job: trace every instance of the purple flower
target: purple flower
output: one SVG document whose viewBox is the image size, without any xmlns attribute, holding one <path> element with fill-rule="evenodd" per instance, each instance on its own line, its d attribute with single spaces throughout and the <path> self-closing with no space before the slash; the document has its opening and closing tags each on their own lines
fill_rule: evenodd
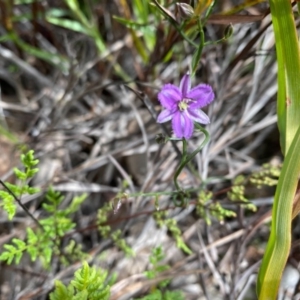
<svg viewBox="0 0 300 300">
<path fill-rule="evenodd" d="M 191 84 L 190 75 L 187 73 L 181 80 L 179 88 L 172 84 L 166 84 L 158 94 L 158 98 L 164 109 L 159 115 L 157 119 L 157 123 L 163 123 L 172 120 L 172 126 L 174 133 L 177 138 L 182 138 L 189 139 L 192 135 L 194 128 L 194 122 L 197 122 L 201 124 L 209 124 L 210 122 L 209 117 L 200 109 L 211 103 L 214 99 L 214 94 L 211 86 L 205 84 L 201 84 L 191 89 Z"/>
</svg>

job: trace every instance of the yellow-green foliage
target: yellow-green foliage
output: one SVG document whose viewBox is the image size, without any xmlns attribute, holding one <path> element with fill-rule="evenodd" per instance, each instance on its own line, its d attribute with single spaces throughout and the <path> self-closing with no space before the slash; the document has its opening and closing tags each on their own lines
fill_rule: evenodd
<svg viewBox="0 0 300 300">
<path fill-rule="evenodd" d="M 16 212 L 17 205 L 16 198 L 21 199 L 22 195 L 29 194 L 33 194 L 38 192 L 38 189 L 28 186 L 28 180 L 30 179 L 38 172 L 38 168 L 35 168 L 39 161 L 34 158 L 34 152 L 35 151 L 31 150 L 25 154 L 21 154 L 21 162 L 24 168 L 24 171 L 14 167 L 14 172 L 16 177 L 21 181 L 19 185 L 15 185 L 7 182 L 2 184 L 6 190 L 0 190 L 0 200 L 2 200 L 0 203 L 0 207 L 2 206 L 8 215 L 9 220 L 12 220 Z"/>
<path fill-rule="evenodd" d="M 60 256 L 62 262 L 66 263 L 67 261 L 64 255 L 68 255 L 68 259 L 74 260 L 85 257 L 82 252 L 80 253 L 78 246 L 75 252 L 75 246 L 72 248 L 74 252 L 70 252 L 70 243 L 66 248 L 67 252 L 61 250 L 62 237 L 70 230 L 75 227 L 75 223 L 72 220 L 70 215 L 76 211 L 77 211 L 81 203 L 86 199 L 86 195 L 82 195 L 74 198 L 69 206 L 64 209 L 60 209 L 59 205 L 63 202 L 64 198 L 59 192 L 56 192 L 50 187 L 46 195 L 47 203 L 43 203 L 43 207 L 49 214 L 50 216 L 38 221 L 40 226 L 34 229 L 27 228 L 27 237 L 25 242 L 16 238 L 12 240 L 13 244 L 8 244 L 4 245 L 4 250 L 0 256 L 0 260 L 5 261 L 9 264 L 11 264 L 13 260 L 18 264 L 24 253 L 28 253 L 32 261 L 35 261 L 38 257 L 46 268 L 50 265 L 53 254 Z"/>
<path fill-rule="evenodd" d="M 107 276 L 107 272 L 101 269 L 97 269 L 94 267 L 89 267 L 88 263 L 84 261 L 82 268 L 76 271 L 73 279 L 67 287 L 60 281 L 55 281 L 55 290 L 50 295 L 50 300 L 108 300 L 110 295 L 110 286 L 106 282 Z"/>
</svg>

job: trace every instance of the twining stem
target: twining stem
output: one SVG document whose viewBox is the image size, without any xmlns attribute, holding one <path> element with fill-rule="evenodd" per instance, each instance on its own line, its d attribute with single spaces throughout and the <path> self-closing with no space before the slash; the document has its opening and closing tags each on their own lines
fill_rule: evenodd
<svg viewBox="0 0 300 300">
<path fill-rule="evenodd" d="M 178 168 L 175 173 L 174 178 L 174 183 L 177 190 L 177 191 L 181 191 L 181 189 L 178 183 L 178 177 L 181 172 L 186 165 L 195 157 L 197 153 L 199 153 L 205 145 L 209 142 L 210 136 L 208 132 L 200 125 L 196 123 L 195 124 L 196 128 L 200 130 L 205 136 L 205 138 L 198 148 L 195 150 L 189 155 L 188 156 L 187 149 L 187 142 L 184 138 L 182 141 L 183 141 L 183 152 L 181 161 Z"/>
</svg>

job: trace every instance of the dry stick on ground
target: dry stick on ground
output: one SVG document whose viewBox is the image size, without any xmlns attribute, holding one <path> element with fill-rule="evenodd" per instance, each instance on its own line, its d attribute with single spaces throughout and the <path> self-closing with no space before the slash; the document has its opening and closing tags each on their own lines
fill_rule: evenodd
<svg viewBox="0 0 300 300">
<path fill-rule="evenodd" d="M 112 287 L 111 292 L 111 300 L 117 300 L 121 297 L 127 296 L 128 297 L 132 297 L 136 295 L 147 288 L 150 288 L 151 286 L 155 286 L 164 280 L 171 279 L 181 276 L 193 275 L 194 274 L 205 273 L 205 271 L 200 269 L 192 270 L 183 271 L 179 272 L 178 270 L 174 271 L 175 270 L 169 271 L 170 270 L 160 273 L 155 279 L 145 280 L 145 276 L 144 274 L 138 275 L 134 275 L 131 277 L 125 279 Z M 135 282 L 139 279 L 144 279 L 144 280 L 140 282 Z M 131 279 L 135 283 L 130 284 Z M 120 285 L 120 289 L 119 286 L 117 286 Z"/>
<path fill-rule="evenodd" d="M 11 51 L 5 48 L 0 45 L 0 56 L 14 64 L 15 64 L 22 70 L 27 74 L 33 78 L 41 87 L 53 87 L 53 83 L 47 78 L 42 74 L 23 60 L 21 59 L 17 56 Z"/>
<path fill-rule="evenodd" d="M 214 140 L 208 152 L 203 155 L 202 159 L 208 161 L 214 160 L 217 166 L 216 169 L 207 169 L 207 172 L 210 177 L 220 173 L 225 176 L 226 170 L 225 171 L 220 168 L 218 159 L 222 159 L 222 165 L 226 160 L 226 155 L 223 154 L 227 151 L 231 154 L 233 153 L 231 148 L 233 141 L 240 141 L 245 138 L 255 136 L 255 132 L 250 128 L 261 122 L 260 126 L 256 127 L 257 132 L 263 130 L 270 124 L 267 118 L 254 118 L 249 120 L 244 119 L 244 126 L 231 126 L 238 124 L 232 124 L 232 122 L 226 123 L 227 120 L 236 117 L 239 121 L 242 117 L 241 114 L 243 107 L 241 104 L 238 109 L 235 109 L 236 105 L 241 103 L 246 104 L 248 95 L 246 95 L 251 93 L 251 76 L 249 69 L 252 65 L 252 52 L 253 48 L 252 45 L 247 48 L 246 45 L 242 54 L 246 54 L 243 58 L 239 57 L 235 58 L 235 62 L 242 63 L 238 66 L 240 70 L 233 69 L 234 63 L 230 65 L 230 61 L 232 55 L 228 55 L 224 60 L 230 60 L 227 66 L 231 66 L 223 73 L 227 74 L 212 74 L 217 78 L 216 82 L 217 82 L 220 76 L 225 76 L 227 81 L 224 87 L 224 93 L 220 93 L 220 90 L 216 84 L 216 89 L 219 93 L 220 97 L 216 103 L 216 108 L 221 110 L 222 112 L 216 116 L 211 125 L 212 133 L 217 133 L 212 135 Z M 100 152 L 94 157 L 90 157 L 86 158 L 86 150 L 81 150 L 78 154 L 86 159 L 79 161 L 81 162 L 67 171 L 59 177 L 61 178 L 79 175 L 82 176 L 85 180 L 89 180 L 87 176 L 89 172 L 98 168 L 109 162 L 109 157 Z M 220 246 L 242 237 L 243 235 L 248 233 L 243 229 L 236 231 L 221 239 L 216 240 L 206 247 L 208 248 Z M 115 150 L 114 149 L 109 153 L 115 158 L 121 157 L 126 151 L 135 149 L 141 145 L 143 145 L 143 139 L 141 138 L 134 142 L 130 142 L 126 145 L 120 147 Z M 163 183 L 155 172 L 153 178 L 149 182 L 146 190 L 158 190 L 167 187 L 169 178 L 164 178 Z M 97 83 L 93 86 L 84 86 L 86 82 L 84 76 L 80 79 L 84 81 L 78 82 L 78 90 L 83 97 L 94 91 L 99 87 Z M 248 37 L 240 34 L 236 40 L 235 35 L 233 41 L 229 43 L 238 45 L 233 52 L 234 53 L 244 45 L 248 43 L 250 44 Z M 233 169 L 231 174 L 237 175 L 243 169 L 234 167 L 236 166 L 240 166 L 239 157 L 234 157 L 227 160 L 227 164 L 232 164 Z M 269 78 L 274 76 L 266 76 L 263 74 L 268 74 L 266 69 L 263 69 L 262 74 L 261 86 L 261 90 L 258 91 L 257 98 L 258 99 L 263 95 L 262 91 L 262 85 L 266 83 L 265 78 Z M 252 144 L 252 150 L 246 145 L 241 146 L 240 149 L 235 149 L 237 155 L 239 151 L 247 150 L 247 153 L 256 149 L 260 143 Z M 69 273 L 59 273 L 52 276 L 62 276 L 59 278 L 67 278 L 73 275 L 76 268 L 74 267 L 69 269 Z M 172 62 L 176 64 L 175 68 L 176 72 L 170 78 L 172 80 L 181 69 L 180 64 L 176 62 L 176 53 L 173 54 L 175 58 Z M 186 259 L 177 263 L 177 266 L 183 265 L 193 260 L 197 257 L 196 254 L 190 256 Z M 93 78 L 95 70 L 89 69 L 92 64 L 96 62 L 94 59 L 91 64 L 87 63 L 86 65 L 90 72 L 87 76 L 92 76 L 88 78 Z M 44 284 L 45 290 L 42 289 L 42 292 L 47 293 L 52 287 L 50 281 L 48 285 Z M 70 104 L 75 107 L 78 99 L 76 94 Z M 186 221 L 188 227 L 193 222 L 193 218 L 189 217 Z M 256 29 L 252 27 L 247 34 L 252 39 L 250 36 Z M 166 158 L 171 152 L 167 152 L 162 155 L 162 160 Z M 72 137 L 77 142 L 78 139 L 75 132 Z M 145 80 L 151 80 L 151 75 L 146 75 Z M 247 69 L 248 77 L 241 74 Z M 151 135 L 148 140 L 152 142 L 155 136 Z M 148 216 L 153 213 L 153 211 L 149 211 L 144 214 Z M 234 32 L 239 31 L 241 27 L 236 26 Z M 84 125 L 89 130 L 91 126 L 90 123 Z M 32 299 L 28 290 L 27 291 L 28 299 Z M 69 122 L 69 118 L 66 114 L 65 122 Z M 49 153 L 48 151 L 47 155 L 55 155 L 55 152 Z M 142 283 L 137 289 L 141 289 L 144 287 Z M 133 240 L 135 237 L 134 233 L 130 233 Z M 218 55 L 213 49 L 210 53 Z M 257 111 L 252 110 L 251 115 L 257 113 Z M 121 48 L 125 47 L 123 39 L 122 42 Z M 158 72 L 161 70 L 159 65 L 157 64 Z M 115 82 L 112 76 L 111 83 L 114 84 Z M 267 91 L 269 87 L 268 85 L 263 89 Z M 220 64 L 222 65 L 223 56 L 220 60 Z M 89 121 L 92 121 L 92 118 L 85 118 Z M 162 69 L 166 65 L 161 63 Z M 221 69 L 225 70 L 226 69 L 221 65 Z M 113 263 L 118 264 L 118 259 Z M 104 86 L 100 85 L 100 91 Z M 147 99 L 151 105 L 151 100 L 147 98 Z M 101 114 L 101 118 L 105 116 L 105 114 Z M 121 111 L 116 111 L 116 117 L 119 112 Z M 67 112 L 69 107 L 65 106 Z M 109 147 L 114 147 L 113 143 Z M 106 107 L 110 108 L 109 103 Z M 100 132 L 99 135 L 106 133 Z M 89 189 L 93 190 L 92 185 Z M 156 120 L 156 114 L 153 119 Z M 218 190 L 217 184 L 215 190 Z M 200 250 L 201 254 L 203 252 L 201 248 Z M 119 41 L 115 42 L 116 46 Z M 143 94 L 139 95 L 144 98 Z M 151 65 L 149 69 L 153 69 Z M 120 85 L 119 81 L 116 85 Z M 258 104 L 255 108 L 259 108 Z M 213 118 L 213 110 L 211 115 Z M 74 122 L 70 122 L 70 124 L 74 124 Z M 180 151 L 176 154 L 180 155 Z M 158 162 L 155 166 L 159 166 Z M 165 167 L 172 166 L 170 164 Z M 79 229 L 78 233 L 82 233 Z M 193 238 L 190 234 L 189 238 Z M 50 79 L 47 80 L 52 83 Z M 262 119 L 265 121 L 258 121 Z M 232 91 L 231 95 L 228 94 Z M 244 80 L 240 80 L 241 77 Z M 268 116 L 274 118 L 271 114 L 271 116 Z M 275 122 L 274 119 L 271 121 Z M 115 134 L 116 132 L 111 133 Z"/>
</svg>

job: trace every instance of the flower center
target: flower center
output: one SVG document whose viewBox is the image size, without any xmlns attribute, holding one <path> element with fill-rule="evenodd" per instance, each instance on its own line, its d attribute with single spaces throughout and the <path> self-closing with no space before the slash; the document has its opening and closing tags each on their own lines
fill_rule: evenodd
<svg viewBox="0 0 300 300">
<path fill-rule="evenodd" d="M 188 98 L 184 98 L 178 103 L 178 107 L 180 111 L 183 111 L 187 109 L 189 105 L 189 102 L 192 100 Z"/>
</svg>

